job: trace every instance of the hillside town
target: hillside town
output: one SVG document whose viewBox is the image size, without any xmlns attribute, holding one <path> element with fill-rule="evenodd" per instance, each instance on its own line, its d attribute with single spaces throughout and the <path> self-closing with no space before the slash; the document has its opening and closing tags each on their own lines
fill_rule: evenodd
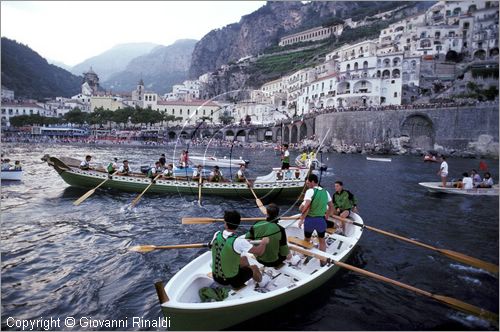
<svg viewBox="0 0 500 332">
<path fill-rule="evenodd" d="M 440 1 L 422 13 L 402 19 L 382 30 L 378 38 L 345 45 L 331 50 L 325 56 L 323 62 L 313 67 L 307 67 L 263 84 L 259 89 L 243 91 L 243 96 L 233 101 L 217 96 L 210 96 L 207 90 L 212 73 L 205 73 L 196 80 L 188 80 L 173 86 L 172 92 L 161 95 L 146 89 L 148 83 L 139 78 L 136 90 L 124 93 L 105 91 L 99 84 L 99 76 L 91 68 L 83 74 L 83 83 L 79 94 L 68 98 L 60 97 L 43 102 L 32 100 L 15 100 L 15 92 L 2 86 L 2 98 L 1 119 L 2 127 L 9 127 L 11 117 L 37 114 L 41 116 L 62 118 L 69 112 L 76 109 L 88 113 L 101 109 L 114 111 L 126 108 L 150 109 L 173 117 L 168 124 L 193 126 L 202 119 L 213 125 L 222 123 L 229 118 L 234 124 L 272 124 L 292 118 L 301 118 L 323 112 L 408 108 L 418 104 L 449 103 L 475 103 L 479 101 L 467 97 L 471 90 L 498 93 L 498 2 L 490 1 L 480 2 L 472 1 Z M 366 25 L 366 18 L 359 22 L 348 21 L 327 27 L 317 27 L 282 37 L 279 42 L 280 47 L 302 42 L 317 41 L 341 35 L 344 29 Z M 257 56 L 247 56 L 236 62 L 240 66 L 256 60 Z M 375 15 L 372 19 L 383 20 L 391 16 L 392 11 Z M 223 65 L 219 70 L 229 70 L 230 65 Z M 474 86 L 469 82 L 474 79 Z"/>
</svg>

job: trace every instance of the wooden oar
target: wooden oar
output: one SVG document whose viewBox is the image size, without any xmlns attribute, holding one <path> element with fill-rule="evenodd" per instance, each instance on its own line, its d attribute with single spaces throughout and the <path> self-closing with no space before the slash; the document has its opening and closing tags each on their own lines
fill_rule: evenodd
<svg viewBox="0 0 500 332">
<path fill-rule="evenodd" d="M 423 243 L 392 233 L 373 227 L 355 222 L 354 221 L 337 216 L 333 216 L 334 219 L 341 221 L 345 223 L 350 223 L 373 231 L 388 236 L 419 246 L 438 252 L 450 258 L 465 264 L 469 265 L 497 274 L 499 273 L 499 268 L 497 265 L 460 253 L 451 250 L 438 248 L 427 244 Z"/>
<path fill-rule="evenodd" d="M 257 196 L 254 191 L 251 185 L 247 179 L 248 178 L 244 177 L 248 187 L 252 193 L 255 198 L 256 202 L 256 203 L 262 214 L 267 215 L 267 210 L 262 202 Z"/>
<path fill-rule="evenodd" d="M 108 177 L 106 180 L 102 181 L 99 185 L 92 189 L 88 191 L 73 203 L 76 207 L 89 197 L 101 186 L 106 182 L 112 178 Z M 111 176 L 115 175 L 117 172 L 116 170 Z"/>
<path fill-rule="evenodd" d="M 207 224 L 219 222 L 223 222 L 225 220 L 221 218 L 198 217 L 185 217 L 183 218 L 182 219 L 182 224 Z M 251 222 L 262 221 L 263 217 L 255 217 L 251 218 L 241 218 L 242 223 L 243 222 Z M 298 219 L 298 216 L 289 216 L 285 217 L 280 217 L 281 220 L 293 220 Z"/>
<path fill-rule="evenodd" d="M 129 208 L 132 209 L 139 201 L 144 194 L 155 182 L 157 178 L 161 176 L 161 174 L 159 175 L 157 175 L 145 189 L 131 202 Z"/>
<path fill-rule="evenodd" d="M 329 259 L 333 263 L 338 266 L 357 273 L 366 276 L 412 291 L 421 295 L 429 297 L 453 308 L 491 321 L 498 325 L 498 315 L 494 313 L 472 305 L 451 297 L 435 294 L 429 292 L 409 285 L 386 277 L 348 264 L 331 259 L 331 255 L 322 255 L 310 252 L 310 251 L 294 245 L 289 245 L 290 249 L 308 256 L 314 257 L 321 260 Z"/>
<path fill-rule="evenodd" d="M 194 244 L 190 244 L 168 245 L 161 246 L 151 245 L 140 245 L 131 247 L 127 250 L 143 253 L 151 252 L 152 251 L 161 249 L 165 250 L 172 249 L 180 249 L 199 248 L 208 247 L 209 243 L 198 243 Z"/>
<path fill-rule="evenodd" d="M 198 197 L 199 195 L 198 203 L 200 207 L 202 206 L 201 203 L 201 198 L 202 182 L 202 174 L 199 174 L 199 190 Z"/>
</svg>

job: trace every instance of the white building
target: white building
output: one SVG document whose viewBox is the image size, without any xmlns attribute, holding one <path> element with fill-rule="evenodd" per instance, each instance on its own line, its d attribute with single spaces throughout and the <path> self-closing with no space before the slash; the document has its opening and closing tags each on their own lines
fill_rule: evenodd
<svg viewBox="0 0 500 332">
<path fill-rule="evenodd" d="M 1 100 L 4 101 L 10 101 L 14 100 L 15 95 L 13 90 L 10 90 L 3 86 L 1 86 Z"/>
<path fill-rule="evenodd" d="M 191 101 L 157 101 L 156 110 L 167 115 L 172 115 L 183 119 L 172 122 L 174 124 L 182 124 L 186 123 L 193 124 L 200 120 L 204 116 L 208 123 L 219 123 L 220 112 L 221 106 L 213 101 L 202 100 Z"/>
<path fill-rule="evenodd" d="M 1 106 L 1 122 L 2 126 L 10 126 L 10 118 L 17 116 L 26 115 L 33 115 L 37 114 L 41 116 L 51 117 L 56 115 L 52 111 L 45 108 L 41 104 L 24 102 L 17 103 L 13 102 L 3 102 Z"/>
<path fill-rule="evenodd" d="M 320 26 L 283 37 L 280 39 L 279 46 L 284 46 L 289 45 L 300 42 L 315 41 L 324 39 L 328 38 L 332 36 L 341 36 L 343 29 L 343 24 L 338 24 L 336 25 L 328 26 L 326 27 Z"/>
</svg>

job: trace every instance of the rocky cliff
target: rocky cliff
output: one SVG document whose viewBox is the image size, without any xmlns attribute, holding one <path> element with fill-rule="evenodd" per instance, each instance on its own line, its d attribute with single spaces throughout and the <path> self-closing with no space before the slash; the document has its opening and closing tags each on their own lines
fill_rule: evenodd
<svg viewBox="0 0 500 332">
<path fill-rule="evenodd" d="M 325 24 L 335 18 L 341 19 L 349 17 L 359 18 L 400 7 L 402 2 L 389 1 L 385 2 L 364 2 L 314 1 L 304 4 L 298 1 L 271 2 L 271 1 L 253 13 L 242 17 L 238 23 L 231 24 L 219 29 L 213 30 L 203 37 L 196 45 L 193 52 L 189 74 L 190 78 L 196 78 L 200 75 L 214 70 L 222 65 L 249 55 L 257 55 L 268 47 L 277 45 L 282 36 L 312 27 Z"/>
</svg>

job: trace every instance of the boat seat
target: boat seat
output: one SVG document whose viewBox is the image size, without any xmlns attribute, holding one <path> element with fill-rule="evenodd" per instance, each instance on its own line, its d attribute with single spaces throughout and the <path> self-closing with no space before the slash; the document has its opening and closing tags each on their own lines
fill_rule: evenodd
<svg viewBox="0 0 500 332">
<path fill-rule="evenodd" d="M 288 238 L 288 242 L 298 245 L 307 249 L 311 249 L 314 247 L 313 243 L 297 238 L 298 237 L 289 236 Z"/>
<path fill-rule="evenodd" d="M 209 278 L 213 279 L 213 281 L 213 282 L 210 287 L 214 286 L 221 287 L 230 287 L 233 292 L 237 292 L 247 287 L 247 284 L 245 284 L 238 288 L 234 288 L 228 285 L 223 285 L 214 280 L 213 277 L 213 273 L 211 272 L 207 273 L 207 275 Z"/>
</svg>

